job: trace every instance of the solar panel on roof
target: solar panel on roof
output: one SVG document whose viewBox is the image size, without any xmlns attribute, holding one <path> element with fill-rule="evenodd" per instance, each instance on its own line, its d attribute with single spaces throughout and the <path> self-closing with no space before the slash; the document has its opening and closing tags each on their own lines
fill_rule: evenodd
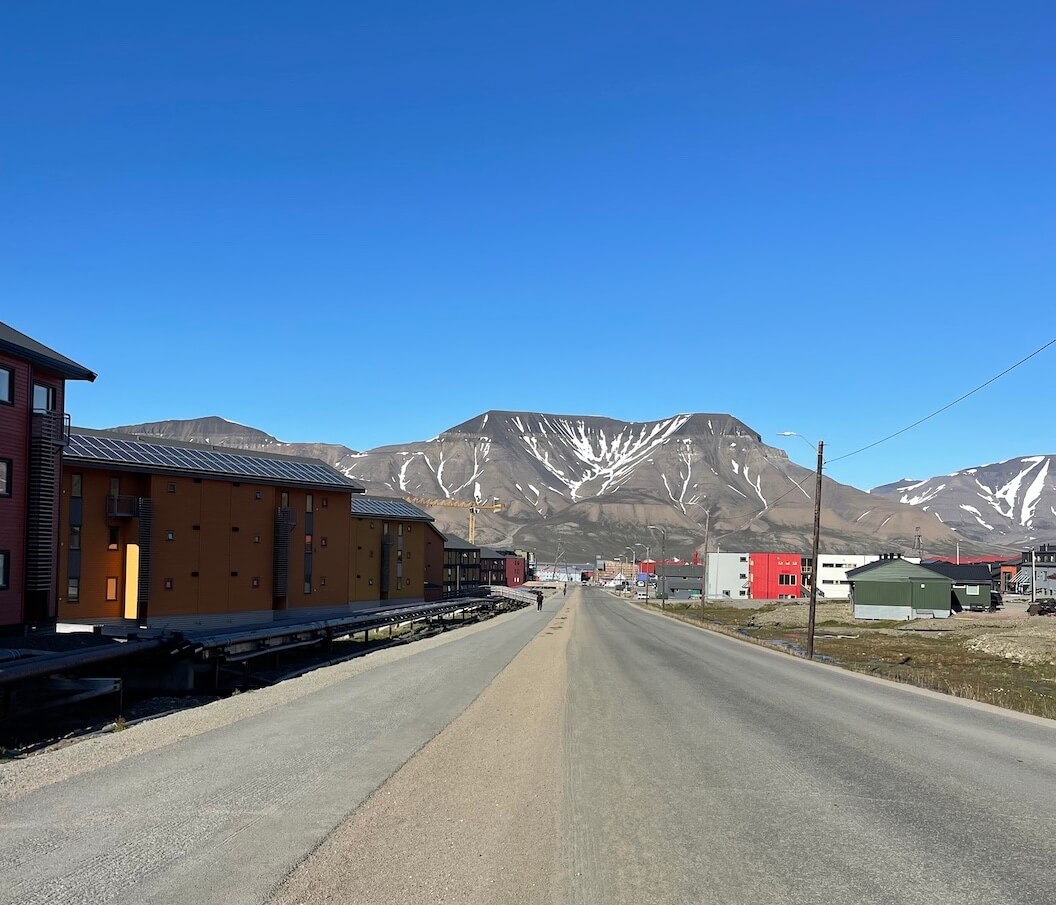
<svg viewBox="0 0 1056 905">
<path fill-rule="evenodd" d="M 142 441 L 71 433 L 70 442 L 66 450 L 66 457 L 107 461 L 129 465 L 154 466 L 170 469 L 197 471 L 220 475 L 257 477 L 289 482 L 321 484 L 350 488 L 356 486 L 324 463 L 310 463 L 244 454 L 203 449 L 199 450 Z"/>
<path fill-rule="evenodd" d="M 421 520 L 430 518 L 425 512 L 417 507 L 402 500 L 390 498 L 371 497 L 356 495 L 352 499 L 352 513 L 358 515 L 370 515 Z"/>
</svg>

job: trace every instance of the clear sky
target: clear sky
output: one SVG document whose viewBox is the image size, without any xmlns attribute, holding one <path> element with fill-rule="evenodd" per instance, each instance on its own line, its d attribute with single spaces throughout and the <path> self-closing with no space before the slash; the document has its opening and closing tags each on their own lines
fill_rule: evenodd
<svg viewBox="0 0 1056 905">
<path fill-rule="evenodd" d="M 425 438 L 491 407 L 647 420 L 685 411 L 729 411 L 807 465 L 812 451 L 782 429 L 825 440 L 833 458 L 897 429 L 983 381 L 1056 335 L 1055 6 L 1050 2 L 645 2 L 535 3 L 42 2 L 0 11 L 0 318 L 99 372 L 95 385 L 72 385 L 68 406 L 76 423 L 93 426 L 218 414 L 291 440 L 327 440 L 359 448 Z M 1056 346 L 961 406 L 878 449 L 833 465 L 833 477 L 863 487 L 1023 455 L 1056 452 L 1054 421 L 1031 415 L 1035 393 L 1049 410 Z"/>
</svg>

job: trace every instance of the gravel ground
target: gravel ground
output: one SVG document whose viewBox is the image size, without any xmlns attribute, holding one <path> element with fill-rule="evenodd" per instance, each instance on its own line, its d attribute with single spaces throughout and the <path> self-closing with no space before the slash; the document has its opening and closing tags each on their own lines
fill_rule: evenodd
<svg viewBox="0 0 1056 905">
<path fill-rule="evenodd" d="M 335 903 L 422 905 L 429 903 L 548 903 L 562 901 L 557 865 L 562 781 L 561 735 L 566 692 L 566 648 L 575 623 L 576 605 L 571 602 L 460 716 L 399 771 L 291 875 L 272 900 L 272 905 Z"/>
<path fill-rule="evenodd" d="M 71 744 L 14 760 L 0 761 L 0 802 L 11 801 L 43 787 L 66 780 L 210 731 L 284 705 L 366 671 L 482 630 L 518 616 L 518 610 L 485 621 L 406 645 L 376 651 L 346 663 L 320 669 L 270 687 L 242 694 L 138 724 L 122 731 L 72 740 Z"/>
</svg>

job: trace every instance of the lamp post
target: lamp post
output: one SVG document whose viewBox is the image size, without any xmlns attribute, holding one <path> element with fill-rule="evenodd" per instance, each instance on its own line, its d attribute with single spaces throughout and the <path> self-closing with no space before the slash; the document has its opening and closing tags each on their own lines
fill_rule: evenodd
<svg viewBox="0 0 1056 905">
<path fill-rule="evenodd" d="M 807 659 L 813 659 L 818 575 L 818 563 L 820 531 L 821 502 L 824 441 L 819 441 L 816 447 L 817 457 L 816 477 L 811 569 L 811 587 L 810 591 L 807 639 Z M 780 436 L 797 436 L 813 448 L 814 444 L 802 435 L 795 432 L 781 432 Z"/>
<path fill-rule="evenodd" d="M 648 525 L 649 530 L 661 530 L 662 538 L 661 567 L 663 567 L 666 557 L 666 528 L 660 526 Z M 658 584 L 658 591 L 661 601 L 661 609 L 666 609 L 666 575 L 660 577 Z"/>
</svg>

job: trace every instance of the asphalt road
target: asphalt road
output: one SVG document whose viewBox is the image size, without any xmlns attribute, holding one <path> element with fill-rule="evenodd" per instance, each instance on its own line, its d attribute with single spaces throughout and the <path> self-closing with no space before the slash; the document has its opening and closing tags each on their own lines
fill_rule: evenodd
<svg viewBox="0 0 1056 905">
<path fill-rule="evenodd" d="M 406 656 L 277 708 L 40 789 L 0 806 L 0 902 L 14 905 L 128 903 L 257 905 L 267 899 L 279 882 L 380 785 L 477 697 L 564 604 L 561 597 L 547 601 L 543 617 L 533 607 L 473 630 L 451 632 L 448 642 L 430 649 L 407 645 Z"/>
<path fill-rule="evenodd" d="M 568 653 L 568 703 L 565 739 L 567 777 L 564 812 L 566 901 L 578 903 L 987 903 L 1052 903 L 1056 894 L 1056 723 L 1035 722 L 827 669 L 650 614 L 596 590 L 584 592 Z"/>
<path fill-rule="evenodd" d="M 650 614 L 603 592 L 577 589 L 541 618 L 533 611 L 317 691 L 295 703 L 31 793 L 0 808 L 0 902 L 345 902 L 390 901 L 630 903 L 1052 903 L 1056 882 L 1056 726 L 822 668 Z M 364 872 L 363 895 L 350 893 L 350 878 Z M 380 891 L 386 876 L 403 892 L 395 898 Z"/>
</svg>

